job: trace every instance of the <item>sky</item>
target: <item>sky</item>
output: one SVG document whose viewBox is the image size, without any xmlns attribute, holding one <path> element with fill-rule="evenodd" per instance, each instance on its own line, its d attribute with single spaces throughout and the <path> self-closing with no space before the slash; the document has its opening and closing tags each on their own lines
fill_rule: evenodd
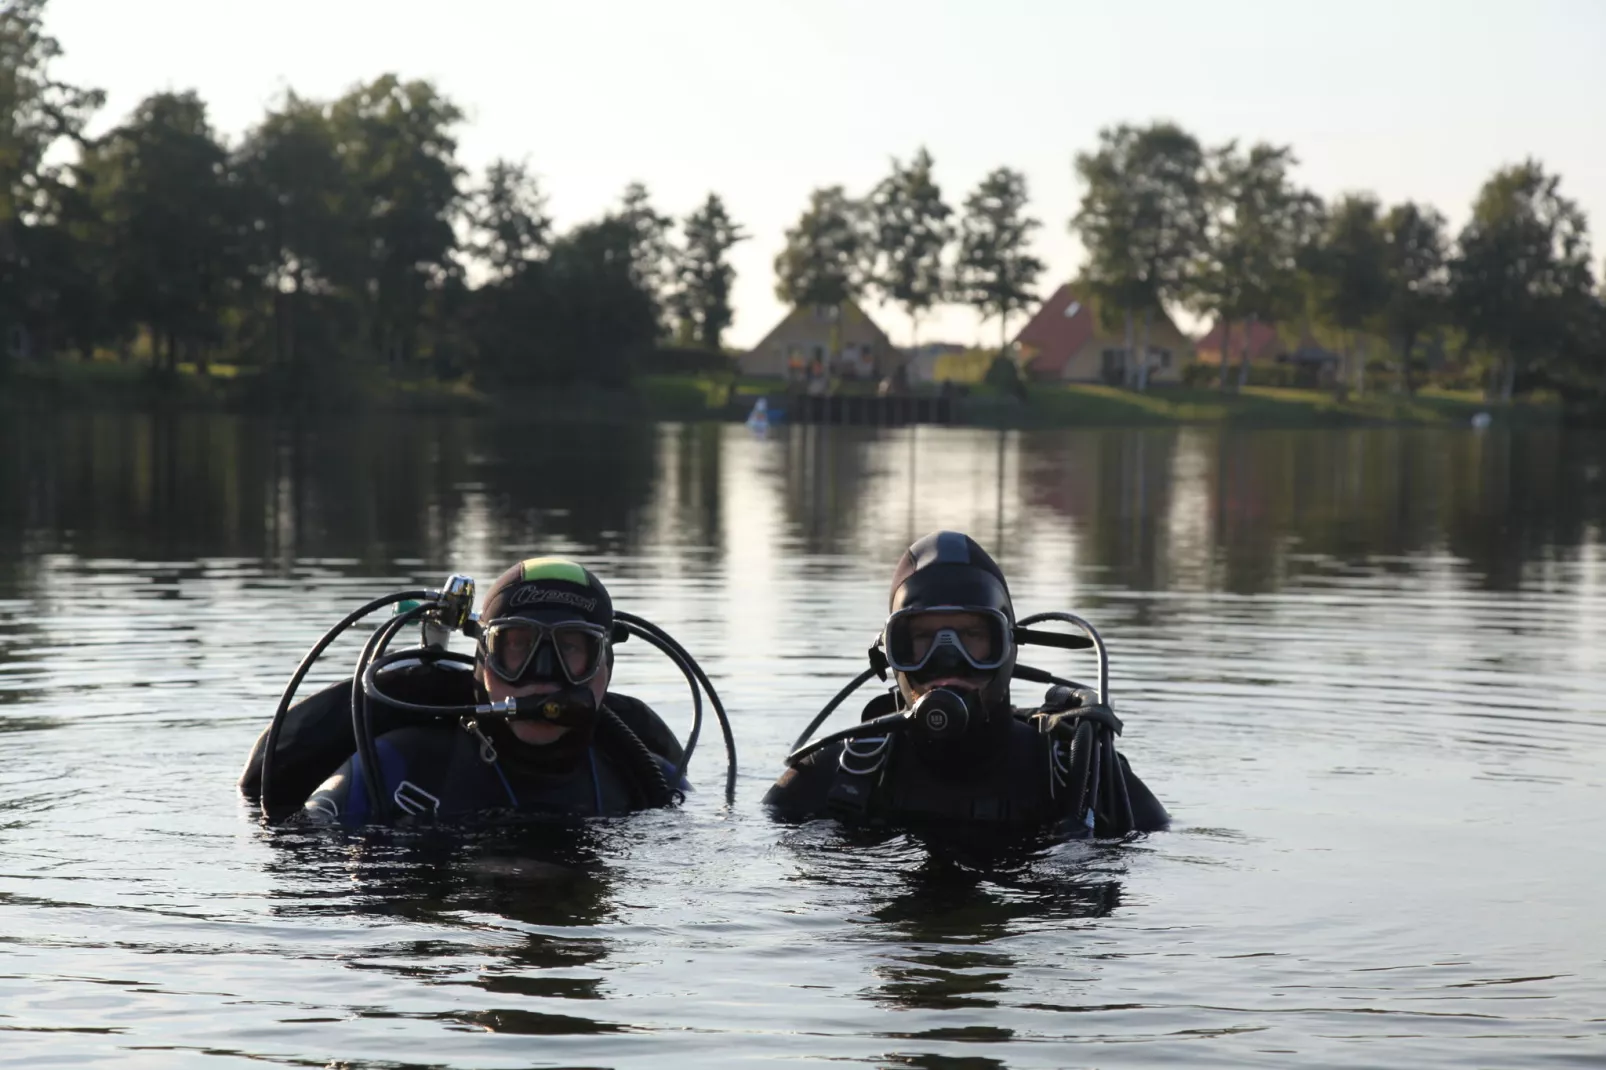
<svg viewBox="0 0 1606 1070">
<path fill-rule="evenodd" d="M 814 187 L 839 184 L 858 196 L 923 145 L 933 154 L 945 197 L 956 206 L 989 170 L 1007 165 L 1027 175 L 1044 295 L 1077 272 L 1083 253 L 1067 227 L 1080 195 L 1072 164 L 1107 125 L 1169 118 L 1211 145 L 1233 139 L 1292 145 L 1300 161 L 1294 178 L 1323 197 L 1369 189 L 1388 203 L 1411 199 L 1434 204 L 1459 228 L 1481 183 L 1497 168 L 1532 156 L 1563 177 L 1562 191 L 1582 204 L 1606 253 L 1606 0 L 1314 2 L 1211 0 L 1104 1 L 780 0 L 428 0 L 52 0 L 46 20 L 64 48 L 57 76 L 108 92 L 98 129 L 117 122 L 151 91 L 197 89 L 219 133 L 237 140 L 286 89 L 325 98 L 386 72 L 431 80 L 465 111 L 458 157 L 473 173 L 498 156 L 525 160 L 540 177 L 560 228 L 602 215 L 632 179 L 646 182 L 660 211 L 684 217 L 713 190 L 752 237 L 734 251 L 736 316 L 727 344 L 753 345 L 784 312 L 774 293 L 773 261 Z M 922 320 L 920 339 L 995 343 L 999 327 L 962 308 Z M 870 310 L 898 343 L 909 339 L 909 322 L 898 309 Z"/>
</svg>

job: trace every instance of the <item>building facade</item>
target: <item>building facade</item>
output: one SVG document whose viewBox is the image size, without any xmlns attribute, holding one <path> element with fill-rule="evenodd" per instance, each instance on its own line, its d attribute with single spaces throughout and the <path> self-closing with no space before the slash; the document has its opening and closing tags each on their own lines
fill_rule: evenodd
<svg viewBox="0 0 1606 1070">
<path fill-rule="evenodd" d="M 738 366 L 742 375 L 800 381 L 824 376 L 876 380 L 890 376 L 904 359 L 882 330 L 856 302 L 849 301 L 837 306 L 800 306 L 795 308 L 751 350 L 738 358 Z"/>
<path fill-rule="evenodd" d="M 1036 381 L 1097 382 L 1123 386 L 1140 366 L 1135 356 L 1129 358 L 1124 326 L 1113 330 L 1103 325 L 1095 300 L 1078 296 L 1069 283 L 1056 290 L 1015 338 L 1015 350 L 1025 376 Z M 1194 357 L 1194 343 L 1178 329 L 1163 309 L 1152 312 L 1148 331 L 1147 382 L 1152 384 L 1181 383 L 1183 366 Z M 1142 329 L 1140 324 L 1134 328 L 1134 349 L 1142 343 Z"/>
</svg>

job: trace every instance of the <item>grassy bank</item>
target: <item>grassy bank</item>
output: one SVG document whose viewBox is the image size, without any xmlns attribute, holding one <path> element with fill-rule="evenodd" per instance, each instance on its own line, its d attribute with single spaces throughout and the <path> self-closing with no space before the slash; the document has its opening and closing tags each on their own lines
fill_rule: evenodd
<svg viewBox="0 0 1606 1070">
<path fill-rule="evenodd" d="M 278 375 L 217 364 L 204 371 L 183 365 L 175 372 L 158 373 L 145 364 L 63 362 L 13 365 L 0 376 L 0 401 L 30 407 L 130 409 L 185 409 L 252 412 L 373 410 L 405 412 L 472 413 L 514 409 L 533 418 L 615 421 L 729 419 L 744 417 L 757 396 L 782 394 L 779 383 L 717 374 L 642 375 L 631 386 L 612 389 L 588 386 L 488 393 L 468 381 L 388 377 L 378 372 L 318 374 L 316 382 L 291 382 Z M 1559 423 L 1561 406 L 1547 400 L 1523 400 L 1506 407 L 1485 402 L 1475 393 L 1425 390 L 1413 396 L 1381 392 L 1342 399 L 1323 391 L 1251 386 L 1237 393 L 1178 387 L 1156 388 L 1144 394 L 1096 384 L 1032 385 L 1024 400 L 979 386 L 955 402 L 958 422 L 989 427 L 1104 427 L 1203 424 L 1288 428 L 1368 425 L 1467 426 L 1478 412 L 1488 412 L 1495 423 L 1511 426 L 1538 426 Z M 871 384 L 847 384 L 854 392 L 873 393 Z"/>
<path fill-rule="evenodd" d="M 1466 426 L 1479 413 L 1488 413 L 1494 422 L 1510 426 L 1543 426 L 1560 422 L 1561 406 L 1547 400 L 1521 400 L 1507 406 L 1485 401 L 1476 393 L 1425 390 L 1411 396 L 1382 392 L 1339 398 L 1329 391 L 1268 387 L 1247 387 L 1236 393 L 1180 387 L 1154 388 L 1145 394 L 1097 384 L 1034 385 L 1025 400 L 984 392 L 966 398 L 962 407 L 967 422 L 1024 427 L 1143 426 L 1182 424 L 1221 424 L 1250 427 L 1285 428 L 1373 425 L 1418 426 Z"/>
</svg>

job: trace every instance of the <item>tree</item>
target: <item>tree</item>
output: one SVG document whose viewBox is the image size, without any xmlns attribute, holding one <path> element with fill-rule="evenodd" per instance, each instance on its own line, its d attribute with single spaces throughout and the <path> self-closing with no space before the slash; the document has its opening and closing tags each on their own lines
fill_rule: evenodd
<svg viewBox="0 0 1606 1070">
<path fill-rule="evenodd" d="M 245 138 L 235 154 L 233 168 L 241 187 L 250 221 L 248 247 L 249 270 L 265 294 L 270 307 L 272 360 L 287 367 L 297 379 L 305 372 L 307 349 L 304 339 L 339 319 L 331 303 L 350 301 L 352 292 L 362 285 L 364 252 L 356 220 L 359 194 L 345 167 L 327 106 L 289 93 Z M 340 350 L 348 340 L 325 336 L 325 352 Z M 308 307 L 309 294 L 318 303 L 314 310 Z"/>
<path fill-rule="evenodd" d="M 777 298 L 795 306 L 838 306 L 862 293 L 865 282 L 865 241 L 859 224 L 861 208 L 846 196 L 841 185 L 814 190 L 809 205 L 795 226 L 786 232 L 786 245 L 775 261 Z"/>
<path fill-rule="evenodd" d="M 84 125 L 105 100 L 102 92 L 71 86 L 51 78 L 49 66 L 61 53 L 60 44 L 43 29 L 44 0 L 6 0 L 0 7 L 0 336 L 9 325 L 41 327 L 82 324 L 77 315 L 63 313 L 61 291 L 52 284 L 69 285 L 80 258 L 61 218 L 62 201 L 75 197 L 64 169 L 44 163 L 52 148 L 64 140 L 82 142 Z"/>
<path fill-rule="evenodd" d="M 655 320 L 662 331 L 674 270 L 668 235 L 675 220 L 659 213 L 652 205 L 647 187 L 642 182 L 631 182 L 623 193 L 619 210 L 614 215 L 627 229 L 630 239 L 631 271 L 638 287 L 652 300 Z"/>
<path fill-rule="evenodd" d="M 925 148 L 921 148 L 907 167 L 894 158 L 890 175 L 879 183 L 868 199 L 866 209 L 872 236 L 871 284 L 885 301 L 899 303 L 911 320 L 911 348 L 917 341 L 919 318 L 944 298 L 949 287 L 942 255 L 953 237 L 952 210 L 942 199 L 941 192 L 932 175 L 933 160 Z"/>
<path fill-rule="evenodd" d="M 1415 346 L 1422 336 L 1444 320 L 1447 296 L 1445 219 L 1433 208 L 1406 202 L 1392 207 L 1381 223 L 1385 248 L 1384 264 L 1386 291 L 1382 320 L 1391 344 L 1398 348 L 1400 386 L 1407 394 L 1415 390 L 1411 372 Z"/>
<path fill-rule="evenodd" d="M 1076 172 L 1086 187 L 1070 229 L 1080 237 L 1089 257 L 1085 276 L 1102 309 L 1124 313 L 1126 321 L 1126 384 L 1146 388 L 1148 368 L 1148 337 L 1153 311 L 1186 298 L 1192 266 L 1197 262 L 1209 220 L 1204 152 L 1195 138 L 1172 123 L 1156 123 L 1142 129 L 1126 125 L 1101 130 L 1099 150 L 1076 155 Z M 1133 313 L 1143 315 L 1140 359 L 1133 365 Z"/>
<path fill-rule="evenodd" d="M 682 247 L 674 257 L 674 286 L 669 303 L 683 336 L 714 352 L 720 351 L 723 331 L 728 328 L 733 318 L 730 297 L 735 275 L 727 257 L 734 245 L 748 237 L 743 228 L 731 219 L 720 197 L 711 192 L 703 204 L 682 222 Z"/>
<path fill-rule="evenodd" d="M 233 283 L 244 273 L 240 204 L 229 181 L 226 151 L 209 127 L 205 106 L 193 92 L 156 94 L 143 101 L 128 120 L 85 155 L 83 166 L 111 247 L 110 281 L 118 297 L 118 310 L 125 322 L 146 327 L 158 366 L 172 372 L 182 355 L 204 362 L 208 350 L 217 343 L 219 319 Z"/>
<path fill-rule="evenodd" d="M 1359 390 L 1364 382 L 1364 358 L 1351 367 L 1354 334 L 1373 322 L 1383 310 L 1389 298 L 1387 270 L 1388 250 L 1377 199 L 1369 194 L 1346 194 L 1333 205 L 1311 260 L 1316 304 L 1323 317 L 1341 331 L 1344 339 L 1343 354 L 1349 378 Z"/>
<path fill-rule="evenodd" d="M 956 276 L 957 289 L 963 300 L 978 309 L 984 320 L 996 315 L 1000 322 L 1001 354 L 1007 347 L 1007 318 L 1034 299 L 1033 287 L 1045 264 L 1027 251 L 1031 233 L 1041 225 L 1039 221 L 1024 215 L 1028 192 L 1024 175 L 1003 167 L 986 176 L 964 202 Z"/>
<path fill-rule="evenodd" d="M 51 148 L 62 139 L 80 140 L 89 117 L 104 103 L 104 93 L 68 85 L 50 78 L 49 65 L 62 53 L 58 42 L 44 31 L 43 14 L 47 0 L 7 0 L 0 8 L 0 209 L 0 225 L 9 226 L 24 219 L 35 204 L 42 178 L 47 172 L 44 161 Z"/>
<path fill-rule="evenodd" d="M 1232 142 L 1212 152 L 1207 192 L 1212 213 L 1202 256 L 1190 288 L 1196 309 L 1215 314 L 1229 330 L 1232 321 L 1248 317 L 1249 323 L 1238 379 L 1240 387 L 1247 382 L 1250 350 L 1247 341 L 1260 317 L 1276 318 L 1294 313 L 1302 302 L 1302 273 L 1320 221 L 1320 201 L 1312 194 L 1294 188 L 1287 174 L 1296 161 L 1290 148 L 1257 143 L 1245 155 Z M 1224 339 L 1220 383 L 1222 390 L 1227 388 L 1228 356 Z"/>
<path fill-rule="evenodd" d="M 11 315 L 28 330 L 27 341 L 41 353 L 51 353 L 64 346 L 76 349 L 87 360 L 101 343 L 116 340 L 117 325 L 112 316 L 114 292 L 110 270 L 113 248 L 92 196 L 92 185 L 82 167 L 69 165 L 49 172 L 40 184 L 29 224 L 16 228 L 16 257 L 6 266 L 26 269 L 20 277 L 7 278 L 3 289 L 9 299 L 0 308 L 0 325 Z"/>
<path fill-rule="evenodd" d="M 551 240 L 551 221 L 547 213 L 547 202 L 536 178 L 524 163 L 498 159 L 488 165 L 483 182 L 470 196 L 468 213 L 473 235 L 469 248 L 490 270 L 494 279 L 503 280 L 514 276 L 527 265 L 545 255 Z"/>
<path fill-rule="evenodd" d="M 627 222 L 615 216 L 578 226 L 551 243 L 549 256 L 529 263 L 515 274 L 487 285 L 473 295 L 476 311 L 472 331 L 477 365 L 488 384 L 527 389 L 587 383 L 614 387 L 627 382 L 640 357 L 654 344 L 657 332 L 653 303 L 633 277 L 632 253 L 635 236 Z"/>
<path fill-rule="evenodd" d="M 420 351 L 420 333 L 431 290 L 440 288 L 460 270 L 453 257 L 457 241 L 451 224 L 460 204 L 454 128 L 463 118 L 460 110 L 426 81 L 403 81 L 389 74 L 357 87 L 332 104 L 331 118 L 360 201 L 354 212 L 362 240 L 364 285 L 357 295 L 371 351 L 392 367 L 407 365 Z"/>
<path fill-rule="evenodd" d="M 1451 263 L 1452 301 L 1470 336 L 1500 353 L 1498 396 L 1509 402 L 1517 376 L 1555 357 L 1566 341 L 1568 328 L 1594 291 L 1586 219 L 1576 203 L 1559 193 L 1559 177 L 1547 174 L 1536 160 L 1498 170 L 1482 187 L 1474 205 L 1471 219 L 1459 236 L 1459 254 Z"/>
<path fill-rule="evenodd" d="M 641 286 L 636 276 L 636 231 L 626 219 L 610 217 L 594 223 L 582 224 L 555 244 L 545 272 L 552 302 L 547 328 L 573 378 L 614 386 L 626 383 L 640 356 L 653 346 L 658 332 L 657 308 L 650 294 Z"/>
</svg>

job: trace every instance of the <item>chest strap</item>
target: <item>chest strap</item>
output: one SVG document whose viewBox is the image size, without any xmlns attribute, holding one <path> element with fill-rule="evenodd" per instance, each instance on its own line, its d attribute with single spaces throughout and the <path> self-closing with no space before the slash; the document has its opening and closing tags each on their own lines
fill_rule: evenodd
<svg viewBox="0 0 1606 1070">
<path fill-rule="evenodd" d="M 889 735 L 846 740 L 839 755 L 837 772 L 827 796 L 826 804 L 829 812 L 842 817 L 861 818 L 867 815 L 889 762 L 895 736 Z"/>
</svg>

